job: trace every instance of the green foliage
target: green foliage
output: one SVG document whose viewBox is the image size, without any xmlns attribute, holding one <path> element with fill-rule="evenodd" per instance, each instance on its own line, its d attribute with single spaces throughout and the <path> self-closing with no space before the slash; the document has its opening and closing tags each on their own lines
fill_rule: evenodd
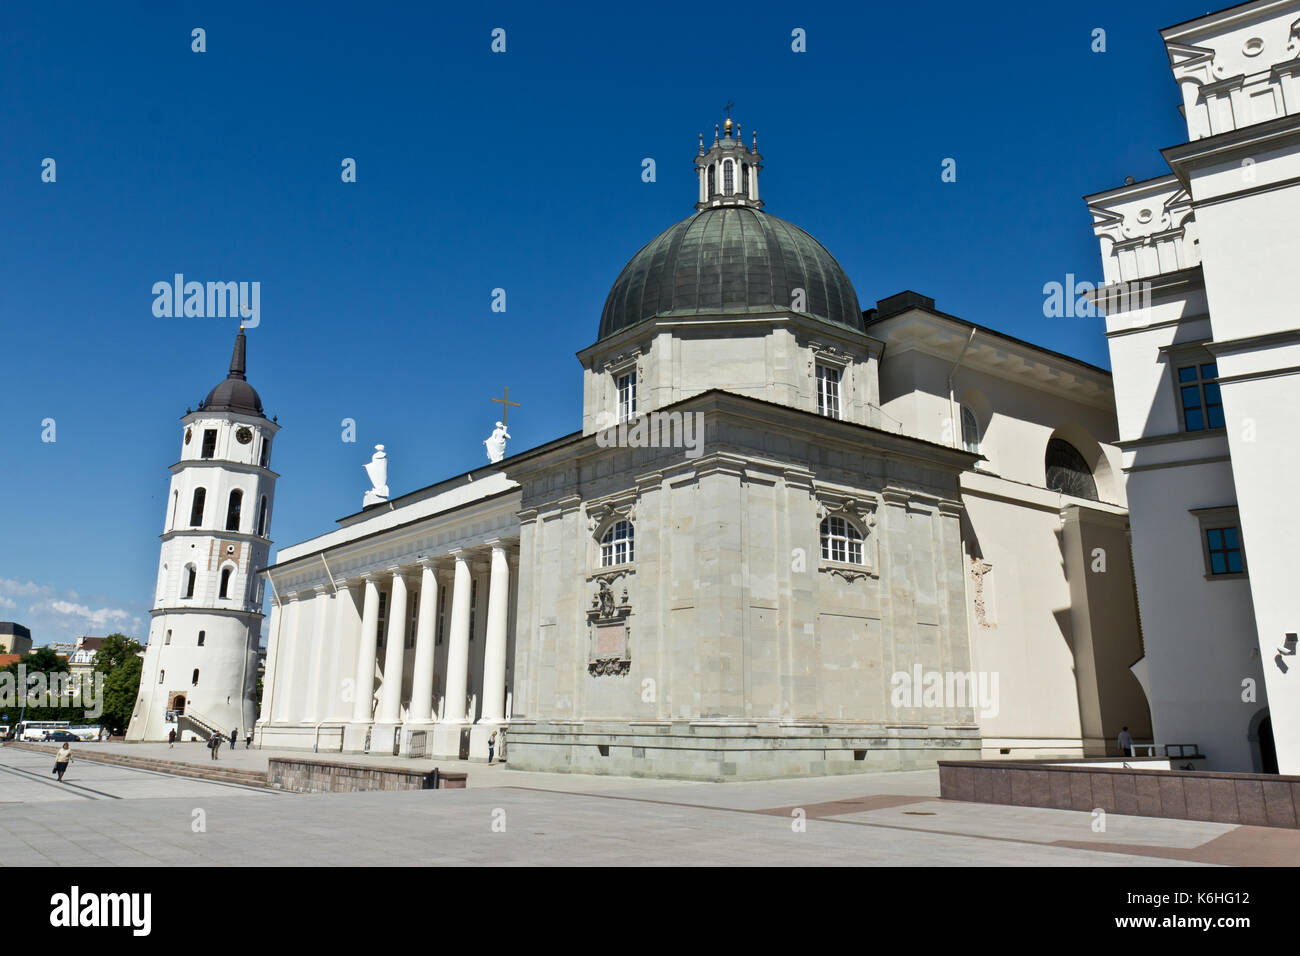
<svg viewBox="0 0 1300 956">
<path fill-rule="evenodd" d="M 85 705 L 67 706 L 47 699 L 41 700 L 28 699 L 25 709 L 19 704 L 9 716 L 11 724 L 17 722 L 20 714 L 27 720 L 67 720 L 74 724 L 87 723 L 102 723 L 116 729 L 125 727 L 129 721 L 141 679 L 142 661 L 138 655 L 142 649 L 140 644 L 120 633 L 114 633 L 106 638 L 95 659 L 93 670 L 103 679 L 103 707 L 100 716 L 88 717 Z M 16 679 L 19 665 L 24 666 L 26 675 L 69 673 L 69 663 L 48 647 L 39 647 L 0 671 L 13 673 Z M 83 684 L 83 693 L 88 689 Z"/>
<path fill-rule="evenodd" d="M 128 726 L 138 693 L 142 672 L 143 662 L 139 657 L 132 655 L 105 675 L 103 697 L 103 712 L 99 721 L 115 731 L 123 730 Z"/>
<path fill-rule="evenodd" d="M 137 656 L 144 648 L 134 640 L 120 633 L 113 633 L 106 637 L 95 658 L 94 669 L 101 673 L 108 674 Z"/>
</svg>

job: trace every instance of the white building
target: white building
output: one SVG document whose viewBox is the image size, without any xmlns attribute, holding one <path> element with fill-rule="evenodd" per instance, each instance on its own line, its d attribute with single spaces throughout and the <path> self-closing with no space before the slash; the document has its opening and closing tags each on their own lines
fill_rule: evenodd
<svg viewBox="0 0 1300 956">
<path fill-rule="evenodd" d="M 246 339 L 242 326 L 236 339 L 228 377 L 211 391 L 199 409 L 183 416 L 180 460 L 173 464 L 155 596 L 139 694 L 126 737 L 132 740 L 163 739 L 173 727 L 184 737 L 251 729 L 256 715 L 256 687 L 264 582 L 256 572 L 267 565 L 276 474 L 270 470 L 271 443 L 280 427 L 265 416 L 259 395 L 246 379 Z"/>
<path fill-rule="evenodd" d="M 762 158 L 730 122 L 694 158 L 700 181 L 695 213 L 648 242 L 617 277 L 600 318 L 597 342 L 578 354 L 585 382 L 580 431 L 349 515 L 322 536 L 282 549 L 268 571 L 273 597 L 258 743 L 268 746 L 486 757 L 490 734 L 508 724 L 510 767 L 722 779 L 924 766 L 943 756 L 1103 754 L 1125 724 L 1139 739 L 1150 734 L 1146 700 L 1130 668 L 1141 656 L 1111 384 L 1105 371 L 944 314 L 926 297 L 904 292 L 863 313 L 851 282 L 829 252 L 799 227 L 762 211 L 758 187 Z"/>
<path fill-rule="evenodd" d="M 1291 504 L 1300 458 L 1300 334 L 1294 285 L 1300 263 L 1300 9 L 1298 0 L 1255 0 L 1162 30 L 1171 67 L 1181 91 L 1189 142 L 1162 150 L 1172 174 L 1087 196 L 1109 286 L 1096 296 L 1105 308 L 1133 528 L 1133 547 L 1157 739 L 1198 744 L 1214 770 L 1300 772 L 1300 673 L 1295 656 L 1300 607 L 1295 548 L 1300 522 Z"/>
</svg>

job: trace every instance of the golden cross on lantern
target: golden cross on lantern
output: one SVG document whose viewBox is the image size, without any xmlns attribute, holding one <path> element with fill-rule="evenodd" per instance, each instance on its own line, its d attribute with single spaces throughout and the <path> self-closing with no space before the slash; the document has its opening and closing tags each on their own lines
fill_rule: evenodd
<svg viewBox="0 0 1300 956">
<path fill-rule="evenodd" d="M 508 408 L 511 406 L 519 407 L 521 403 L 510 401 L 508 397 L 509 391 L 508 386 L 505 389 L 504 398 L 492 398 L 491 401 L 503 404 L 503 409 L 502 426 L 508 426 Z"/>
</svg>

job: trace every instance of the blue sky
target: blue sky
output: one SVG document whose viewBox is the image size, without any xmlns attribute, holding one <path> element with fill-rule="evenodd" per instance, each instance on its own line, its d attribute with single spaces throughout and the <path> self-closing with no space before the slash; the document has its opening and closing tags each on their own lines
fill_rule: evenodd
<svg viewBox="0 0 1300 956">
<path fill-rule="evenodd" d="M 280 475 L 272 537 L 285 545 L 325 531 L 359 507 L 370 445 L 386 444 L 395 496 L 477 465 L 499 408 L 488 400 L 510 386 L 514 452 L 578 428 L 582 377 L 574 353 L 593 341 L 605 295 L 626 260 L 652 236 L 692 212 L 697 133 L 710 134 L 729 98 L 746 135 L 759 131 L 766 208 L 817 236 L 849 272 L 864 306 L 908 287 L 936 298 L 939 309 L 1098 364 L 1109 364 L 1099 319 L 1043 318 L 1043 283 L 1101 275 L 1083 194 L 1165 172 L 1157 149 L 1186 139 L 1158 28 L 1204 13 L 1205 3 L 748 5 L 723 11 L 718 5 L 284 4 L 143 1 L 0 5 L 0 280 L 4 287 L 0 409 L 0 617 L 29 624 L 37 644 L 118 629 L 145 636 L 169 471 L 179 452 L 179 417 L 226 374 L 234 320 L 154 317 L 152 284 L 173 277 L 261 282 L 261 323 L 249 332 L 249 377 L 282 427 L 273 464 Z M 343 158 L 357 160 L 357 183 L 340 181 Z M 491 53 L 491 30 L 506 30 L 506 53 Z M 806 30 L 807 53 L 791 52 L 792 29 Z M 941 183 L 941 162 L 957 160 L 957 182 Z M 191 52 L 192 28 L 206 30 L 206 53 Z M 1106 53 L 1091 52 L 1093 29 L 1106 29 Z M 342 419 L 356 420 L 356 444 L 342 442 Z M 45 157 L 56 160 L 57 182 L 40 181 Z M 656 159 L 657 182 L 641 182 L 645 157 Z M 507 290 L 505 314 L 490 309 L 496 287 Z M 53 418 L 56 441 L 42 442 L 42 421 Z M 843 189 L 827 190 L 826 173 L 842 175 Z"/>
</svg>

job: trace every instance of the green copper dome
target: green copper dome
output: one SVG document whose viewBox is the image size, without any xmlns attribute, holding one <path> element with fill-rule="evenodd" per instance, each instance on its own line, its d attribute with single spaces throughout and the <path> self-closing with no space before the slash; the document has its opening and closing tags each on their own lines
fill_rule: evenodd
<svg viewBox="0 0 1300 956">
<path fill-rule="evenodd" d="M 725 205 L 702 210 L 666 230 L 636 253 L 621 272 L 607 298 L 600 323 L 599 340 L 656 316 L 772 314 L 792 311 L 796 289 L 805 290 L 800 314 L 851 330 L 866 331 L 853 285 L 832 255 L 812 236 L 790 223 L 748 205 Z"/>
</svg>

